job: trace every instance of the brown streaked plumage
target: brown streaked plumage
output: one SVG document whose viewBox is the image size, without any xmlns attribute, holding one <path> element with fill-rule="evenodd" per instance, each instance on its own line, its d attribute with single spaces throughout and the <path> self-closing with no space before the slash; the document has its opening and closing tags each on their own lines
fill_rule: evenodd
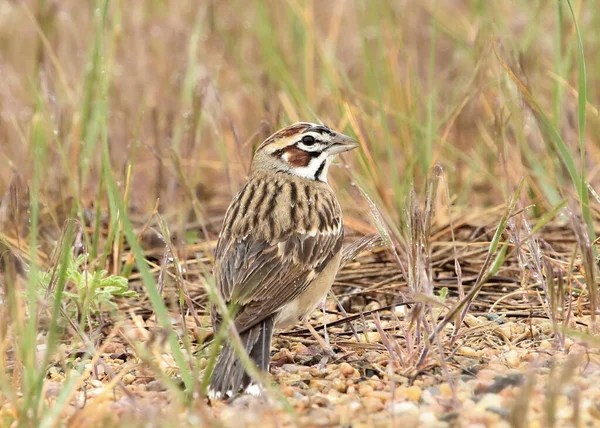
<svg viewBox="0 0 600 428">
<path fill-rule="evenodd" d="M 268 372 L 271 340 L 274 328 L 287 326 L 307 316 L 323 300 L 333 281 L 340 263 L 343 234 L 343 224 L 341 210 L 334 192 L 327 183 L 327 169 L 335 154 L 357 147 L 353 140 L 324 126 L 307 123 L 296 123 L 275 133 L 259 146 L 254 157 L 249 180 L 232 201 L 226 215 L 217 245 L 215 267 L 215 277 L 218 290 L 233 311 L 234 322 L 246 351 L 261 370 Z M 249 386 L 251 381 L 232 348 L 227 342 L 221 352 L 211 379 L 210 390 L 214 397 L 232 396 Z M 214 306 L 211 314 L 215 331 L 219 326 L 221 317 Z"/>
</svg>

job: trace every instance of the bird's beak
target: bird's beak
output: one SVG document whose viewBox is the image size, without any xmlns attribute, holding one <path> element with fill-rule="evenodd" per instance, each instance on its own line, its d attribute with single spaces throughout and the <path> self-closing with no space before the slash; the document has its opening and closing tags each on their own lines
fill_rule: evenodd
<svg viewBox="0 0 600 428">
<path fill-rule="evenodd" d="M 327 152 L 329 156 L 335 155 L 358 147 L 358 141 L 350 137 L 340 133 L 336 133 L 333 138 L 331 146 L 327 147 Z"/>
</svg>

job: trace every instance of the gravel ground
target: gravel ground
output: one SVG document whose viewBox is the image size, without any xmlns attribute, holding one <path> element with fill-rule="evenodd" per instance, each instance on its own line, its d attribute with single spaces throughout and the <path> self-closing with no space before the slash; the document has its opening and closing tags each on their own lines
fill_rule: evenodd
<svg viewBox="0 0 600 428">
<path fill-rule="evenodd" d="M 87 366 L 89 376 L 68 409 L 71 426 L 106 426 L 127 421 L 134 426 L 169 426 L 175 421 L 184 426 L 196 426 L 214 422 L 229 426 L 365 426 L 482 427 L 525 426 L 536 427 L 559 426 L 600 426 L 600 378 L 598 350 L 566 338 L 563 347 L 553 337 L 552 325 L 544 319 L 500 323 L 483 317 L 467 317 L 468 331 L 459 338 L 452 353 L 447 353 L 442 365 L 436 355 L 431 356 L 421 371 L 405 367 L 397 356 L 391 359 L 379 334 L 373 331 L 358 336 L 370 340 L 358 343 L 354 337 L 340 340 L 335 331 L 343 327 L 332 327 L 329 332 L 334 353 L 324 365 L 322 349 L 311 339 L 300 339 L 294 335 L 281 334 L 275 339 L 271 373 L 281 397 L 268 394 L 262 397 L 242 396 L 228 402 L 198 398 L 190 409 L 184 410 L 170 400 L 173 396 L 154 375 L 155 371 L 141 361 L 126 341 L 116 338 L 105 346 L 97 364 Z M 65 379 L 65 365 L 58 360 L 50 371 L 44 391 L 49 405 L 55 400 Z M 163 344 L 151 341 L 156 360 L 165 373 L 176 379 L 178 374 L 175 363 Z M 123 337 L 152 338 L 152 319 L 143 327 L 140 320 L 122 327 Z M 382 327 L 389 332 L 392 322 L 382 321 Z M 200 358 L 200 368 L 206 367 L 206 358 Z M 12 412 L 6 405 L 0 412 Z"/>
</svg>

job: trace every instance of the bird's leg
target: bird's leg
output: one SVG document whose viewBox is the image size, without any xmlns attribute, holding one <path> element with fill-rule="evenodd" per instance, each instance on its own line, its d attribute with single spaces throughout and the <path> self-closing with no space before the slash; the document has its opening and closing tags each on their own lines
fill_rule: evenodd
<svg viewBox="0 0 600 428">
<path fill-rule="evenodd" d="M 336 355 L 330 345 L 329 338 L 326 327 L 325 316 L 325 303 L 324 301 L 322 307 L 324 316 L 323 319 L 324 333 L 325 339 L 320 335 L 310 323 L 307 318 L 304 321 L 305 327 L 309 330 L 315 339 L 316 339 L 323 351 L 324 355 L 318 365 L 318 369 L 323 369 L 326 365 L 330 357 Z"/>
<path fill-rule="evenodd" d="M 326 300 L 324 299 L 321 305 L 322 312 L 323 316 L 323 322 L 324 330 L 323 328 L 324 334 L 324 339 L 327 345 L 329 350 L 331 350 L 329 337 L 327 329 L 326 320 Z"/>
</svg>

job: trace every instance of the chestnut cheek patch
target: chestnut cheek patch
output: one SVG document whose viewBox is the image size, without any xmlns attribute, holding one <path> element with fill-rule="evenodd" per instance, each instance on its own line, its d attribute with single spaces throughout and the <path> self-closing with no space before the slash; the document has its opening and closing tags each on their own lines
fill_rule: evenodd
<svg viewBox="0 0 600 428">
<path fill-rule="evenodd" d="M 309 166 L 310 162 L 313 157 L 312 153 L 302 150 L 294 146 L 292 146 L 287 148 L 282 156 L 283 160 L 290 164 L 294 168 L 301 168 Z"/>
</svg>

